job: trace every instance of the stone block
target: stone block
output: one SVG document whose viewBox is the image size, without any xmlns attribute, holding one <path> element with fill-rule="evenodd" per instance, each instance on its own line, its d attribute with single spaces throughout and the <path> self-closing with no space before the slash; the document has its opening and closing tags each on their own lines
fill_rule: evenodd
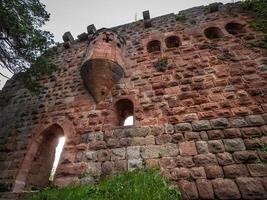
<svg viewBox="0 0 267 200">
<path fill-rule="evenodd" d="M 177 144 L 170 143 L 166 143 L 166 144 L 161 145 L 160 150 L 160 156 L 163 157 L 174 157 L 178 155 L 179 153 L 179 149 Z"/>
<path fill-rule="evenodd" d="M 206 154 L 201 154 L 194 156 L 194 161 L 197 166 L 213 165 L 217 165 L 217 160 L 215 155 L 210 153 Z"/>
<path fill-rule="evenodd" d="M 209 142 L 208 140 L 208 144 L 209 152 L 212 153 L 220 153 L 224 152 L 224 146 L 221 140 L 210 140 Z"/>
<path fill-rule="evenodd" d="M 178 143 L 182 141 L 184 141 L 184 137 L 182 133 L 176 133 L 172 135 L 172 142 L 174 143 Z"/>
<path fill-rule="evenodd" d="M 182 156 L 188 156 L 197 155 L 197 151 L 196 149 L 195 142 L 191 142 L 192 141 L 188 142 L 183 142 L 179 143 L 179 147 L 180 153 Z"/>
<path fill-rule="evenodd" d="M 175 125 L 175 131 L 177 132 L 192 131 L 192 127 L 190 123 L 179 123 Z"/>
<path fill-rule="evenodd" d="M 260 115 L 250 115 L 246 117 L 246 119 L 249 125 L 253 126 L 264 125 L 265 123 L 263 117 Z"/>
<path fill-rule="evenodd" d="M 210 139 L 223 139 L 224 137 L 223 132 L 220 130 L 211 130 L 207 131 L 207 132 L 209 140 Z"/>
<path fill-rule="evenodd" d="M 140 159 L 141 157 L 140 150 L 140 146 L 130 146 L 132 147 L 127 147 L 127 159 L 131 160 L 134 159 Z"/>
<path fill-rule="evenodd" d="M 88 35 L 94 34 L 96 32 L 96 28 L 95 28 L 94 24 L 89 25 L 87 27 L 87 31 Z"/>
<path fill-rule="evenodd" d="M 130 159 L 132 160 L 128 160 L 128 170 L 131 171 L 135 170 L 136 169 L 142 169 L 143 167 L 143 160 L 141 159 Z"/>
<path fill-rule="evenodd" d="M 267 175 L 267 164 L 263 163 L 257 163 L 255 164 L 249 164 L 247 165 L 249 172 L 252 175 L 250 176 L 261 177 L 266 177 Z"/>
<path fill-rule="evenodd" d="M 191 167 L 195 166 L 195 165 L 191 156 L 186 157 L 184 156 L 177 156 L 175 160 L 177 167 Z"/>
<path fill-rule="evenodd" d="M 234 178 L 242 176 L 248 176 L 249 174 L 247 169 L 245 165 L 239 164 L 236 164 L 232 165 L 228 165 L 223 167 L 223 170 L 226 178 Z"/>
<path fill-rule="evenodd" d="M 126 158 L 126 148 L 114 148 L 116 149 L 112 149 L 111 152 L 111 160 L 121 160 Z"/>
<path fill-rule="evenodd" d="M 110 150 L 101 150 L 97 151 L 97 160 L 98 162 L 109 161 L 111 157 L 111 153 Z"/>
<path fill-rule="evenodd" d="M 156 136 L 155 140 L 156 144 L 160 145 L 163 144 L 168 143 L 172 141 L 172 136 L 168 134 L 164 134 L 162 135 Z"/>
<path fill-rule="evenodd" d="M 149 145 L 145 146 L 142 146 L 140 149 L 141 153 L 141 157 L 144 159 L 159 158 L 161 149 L 160 146 L 156 145 Z"/>
<path fill-rule="evenodd" d="M 191 175 L 190 170 L 187 168 L 182 167 L 180 168 L 175 168 L 171 170 L 172 179 L 175 180 L 185 179 L 190 177 Z"/>
<path fill-rule="evenodd" d="M 223 153 L 219 153 L 217 154 L 217 158 L 219 165 L 223 165 L 222 166 L 233 164 L 234 162 L 233 158 L 231 154 L 227 152 Z"/>
<path fill-rule="evenodd" d="M 171 169 L 176 167 L 176 164 L 174 158 L 170 157 L 164 157 L 160 159 L 159 163 L 161 168 L 166 169 Z"/>
<path fill-rule="evenodd" d="M 248 124 L 244 118 L 240 117 L 238 118 L 233 118 L 229 119 L 230 125 L 233 127 L 237 127 L 238 128 L 248 126 Z"/>
<path fill-rule="evenodd" d="M 198 192 L 195 182 L 190 182 L 186 180 L 180 180 L 178 183 L 180 189 L 182 194 L 182 198 L 185 199 L 197 199 L 199 198 L 198 193 Z"/>
<path fill-rule="evenodd" d="M 114 170 L 114 163 L 109 161 L 105 161 L 107 162 L 103 162 L 102 165 L 102 174 L 104 177 L 112 174 Z"/>
<path fill-rule="evenodd" d="M 211 181 L 204 179 L 199 179 L 196 181 L 197 189 L 198 187 L 199 197 L 202 199 L 214 199 L 214 194 Z"/>
<path fill-rule="evenodd" d="M 232 152 L 237 151 L 241 151 L 246 149 L 244 143 L 242 139 L 238 138 L 234 139 L 224 139 L 225 149 L 227 151 Z"/>
<path fill-rule="evenodd" d="M 206 178 L 206 174 L 204 168 L 205 167 L 192 167 L 191 169 L 190 167 L 191 173 L 191 177 L 196 180 L 197 179 L 202 179 Z"/>
<path fill-rule="evenodd" d="M 211 129 L 211 126 L 209 121 L 207 120 L 201 120 L 197 121 L 193 121 L 192 124 L 193 130 L 198 131 L 207 130 Z"/>
<path fill-rule="evenodd" d="M 246 138 L 260 137 L 262 134 L 260 128 L 254 127 L 250 127 L 246 128 L 242 128 L 242 131 L 241 129 L 243 137 Z"/>
<path fill-rule="evenodd" d="M 216 179 L 212 180 L 212 183 L 214 191 L 215 194 L 218 199 L 240 199 L 241 197 L 239 190 L 236 184 L 233 180 L 229 179 L 217 178 L 219 179 Z"/>
<path fill-rule="evenodd" d="M 240 190 L 242 197 L 242 199 L 265 199 L 266 197 L 266 191 L 263 186 L 260 180 L 255 178 L 247 177 L 238 177 L 236 180 L 238 186 Z"/>
<path fill-rule="evenodd" d="M 160 135 L 164 133 L 164 127 L 162 126 L 153 126 L 149 129 L 151 129 L 151 132 L 150 133 L 155 136 L 156 136 Z"/>
<path fill-rule="evenodd" d="M 114 161 L 114 170 L 118 172 L 125 171 L 127 170 L 127 161 L 125 160 L 118 160 Z"/>
<path fill-rule="evenodd" d="M 233 157 L 236 163 L 254 163 L 258 161 L 258 157 L 256 152 L 252 151 L 238 151 L 233 153 Z"/>
<path fill-rule="evenodd" d="M 185 132 L 184 134 L 185 140 L 190 141 L 192 140 L 196 141 L 200 140 L 200 136 L 199 132 Z"/>
<path fill-rule="evenodd" d="M 62 37 L 64 42 L 71 42 L 71 44 L 74 40 L 74 39 L 71 33 L 69 32 L 65 32 Z"/>
<path fill-rule="evenodd" d="M 224 129 L 228 127 L 229 127 L 229 123 L 227 119 L 225 118 L 218 118 L 216 119 L 211 119 L 210 121 L 213 128 L 218 129 Z"/>
<path fill-rule="evenodd" d="M 241 137 L 241 133 L 239 129 L 237 128 L 227 128 L 229 129 L 225 129 L 223 130 L 224 138 L 231 138 L 229 139 L 234 138 L 239 138 Z"/>
<path fill-rule="evenodd" d="M 169 134 L 173 134 L 174 132 L 174 126 L 170 124 L 166 124 L 165 127 L 165 133 Z"/>
<path fill-rule="evenodd" d="M 206 175 L 208 179 L 223 178 L 224 176 L 223 171 L 221 167 L 217 165 L 208 165 L 210 166 L 206 166 L 205 169 Z"/>
<path fill-rule="evenodd" d="M 202 154 L 209 153 L 208 145 L 206 141 L 197 141 L 196 143 L 196 147 L 199 154 Z"/>
</svg>

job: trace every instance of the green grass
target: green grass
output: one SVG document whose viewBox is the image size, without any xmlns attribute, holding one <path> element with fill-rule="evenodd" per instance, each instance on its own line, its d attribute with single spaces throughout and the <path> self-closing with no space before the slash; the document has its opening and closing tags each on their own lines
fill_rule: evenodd
<svg viewBox="0 0 267 200">
<path fill-rule="evenodd" d="M 45 189 L 34 196 L 26 198 L 28 200 L 177 200 L 181 199 L 180 192 L 176 189 L 171 188 L 169 182 L 164 179 L 159 175 L 157 171 L 153 170 L 143 170 L 141 171 L 124 172 L 113 177 L 111 177 L 98 183 L 97 185 L 90 186 L 86 185 L 78 186 L 73 186 L 62 188 L 61 189 L 57 188 Z"/>
</svg>

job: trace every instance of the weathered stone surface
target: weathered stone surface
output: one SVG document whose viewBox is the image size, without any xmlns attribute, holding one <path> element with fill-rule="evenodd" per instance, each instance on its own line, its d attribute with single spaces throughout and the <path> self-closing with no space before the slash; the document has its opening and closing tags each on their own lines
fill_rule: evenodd
<svg viewBox="0 0 267 200">
<path fill-rule="evenodd" d="M 85 158 L 89 161 L 96 161 L 97 159 L 97 152 L 95 151 L 87 151 L 85 154 Z"/>
<path fill-rule="evenodd" d="M 225 118 L 216 118 L 218 119 L 214 119 L 210 120 L 212 127 L 216 129 L 223 129 L 228 127 L 229 125 L 229 123 L 227 119 Z"/>
<path fill-rule="evenodd" d="M 179 180 L 179 187 L 181 190 L 183 199 L 198 199 L 198 193 L 197 188 L 194 182 L 190 182 L 185 180 L 181 180 L 180 182 Z"/>
<path fill-rule="evenodd" d="M 178 132 L 191 131 L 192 129 L 192 127 L 190 123 L 178 123 L 180 124 L 176 124 L 175 127 L 175 131 Z"/>
<path fill-rule="evenodd" d="M 220 178 L 212 180 L 212 183 L 214 191 L 216 197 L 220 199 L 240 199 L 241 196 L 238 188 L 236 184 L 233 180 L 229 179 L 225 179 Z"/>
<path fill-rule="evenodd" d="M 193 161 L 193 158 L 190 156 L 187 157 L 183 156 L 177 156 L 175 160 L 177 167 L 191 167 L 195 165 Z"/>
<path fill-rule="evenodd" d="M 185 140 L 190 141 L 192 140 L 196 141 L 200 140 L 200 136 L 199 132 L 185 132 L 184 134 Z"/>
<path fill-rule="evenodd" d="M 156 144 L 159 145 L 171 142 L 172 140 L 172 136 L 168 134 L 162 134 L 164 135 L 157 136 L 156 139 Z"/>
<path fill-rule="evenodd" d="M 210 166 L 206 166 L 205 169 L 206 174 L 207 178 L 211 179 L 218 178 L 223 178 L 224 176 L 223 171 L 221 167 L 217 165 L 208 165 Z"/>
<path fill-rule="evenodd" d="M 225 138 L 239 138 L 241 137 L 241 133 L 239 129 L 235 128 L 230 128 L 228 129 L 224 129 L 223 132 Z"/>
<path fill-rule="evenodd" d="M 252 177 L 253 176 L 267 176 L 267 164 L 263 163 L 258 163 L 256 164 L 248 164 L 247 166 L 249 171 Z"/>
<path fill-rule="evenodd" d="M 264 120 L 261 115 L 249 115 L 251 116 L 247 116 L 246 119 L 248 123 L 248 124 L 254 126 L 252 125 L 256 126 L 259 125 L 263 125 L 265 124 Z"/>
<path fill-rule="evenodd" d="M 220 130 L 211 130 L 207 131 L 207 132 L 209 140 L 210 139 L 220 139 L 224 138 L 223 132 Z"/>
<path fill-rule="evenodd" d="M 193 130 L 198 131 L 207 130 L 211 129 L 211 126 L 209 121 L 207 120 L 202 120 L 198 121 L 193 121 L 192 124 Z"/>
<path fill-rule="evenodd" d="M 258 161 L 258 157 L 256 152 L 252 151 L 236 151 L 238 152 L 234 152 L 233 155 L 234 160 L 238 163 L 254 163 Z"/>
<path fill-rule="evenodd" d="M 203 199 L 214 199 L 214 194 L 211 182 L 209 180 L 203 179 L 198 179 L 196 182 L 197 188 L 199 193 L 199 197 Z"/>
<path fill-rule="evenodd" d="M 266 188 L 265 190 L 260 180 L 258 179 L 247 177 L 238 177 L 236 180 L 236 181 L 241 192 L 242 198 L 243 199 L 262 199 L 266 198 Z"/>
<path fill-rule="evenodd" d="M 209 152 L 214 153 L 219 153 L 224 152 L 224 146 L 221 140 L 211 140 L 207 142 L 209 143 L 208 144 Z"/>
<path fill-rule="evenodd" d="M 235 138 L 237 139 L 225 139 L 223 140 L 225 145 L 225 150 L 230 152 L 239 151 L 245 150 L 245 146 L 243 140 L 239 138 Z"/>
<path fill-rule="evenodd" d="M 140 148 L 141 156 L 142 158 L 146 159 L 150 158 L 148 159 L 153 158 L 158 158 L 160 155 L 160 150 L 161 150 L 160 146 L 156 145 L 147 145 L 149 146 L 144 146 Z"/>
<path fill-rule="evenodd" d="M 130 147 L 127 147 L 127 159 L 131 160 L 134 159 L 140 159 L 141 156 L 140 151 L 140 147 L 138 146 L 134 146 Z"/>
<path fill-rule="evenodd" d="M 126 155 L 126 149 L 124 148 L 115 148 L 117 149 L 112 149 L 111 152 L 112 152 L 111 155 L 111 160 L 118 160 L 125 159 Z"/>
<path fill-rule="evenodd" d="M 197 154 L 196 145 L 195 147 L 195 142 L 181 142 L 180 144 L 179 142 L 179 146 L 180 154 L 183 156 L 190 156 L 195 155 Z"/>
<path fill-rule="evenodd" d="M 174 129 L 173 125 L 169 124 L 166 124 L 165 127 L 165 133 L 169 134 L 173 134 L 174 133 Z"/>
<path fill-rule="evenodd" d="M 195 179 L 202 179 L 206 178 L 206 174 L 204 168 L 205 167 L 194 167 L 190 168 L 191 171 L 191 173 L 190 173 L 192 178 Z"/>
<path fill-rule="evenodd" d="M 197 141 L 196 143 L 196 147 L 199 154 L 208 153 L 209 153 L 208 145 L 206 141 Z"/>
<path fill-rule="evenodd" d="M 209 154 L 200 154 L 195 156 L 194 159 L 196 165 L 199 166 L 211 165 L 215 165 L 217 164 L 217 160 L 215 155 L 213 154 L 207 153 Z"/>
<path fill-rule="evenodd" d="M 242 134 L 244 138 L 250 138 L 257 137 L 261 136 L 261 130 L 259 128 L 255 127 L 250 127 L 246 128 L 242 128 Z"/>
<path fill-rule="evenodd" d="M 167 143 L 163 145 L 161 145 L 160 150 L 160 156 L 163 157 L 174 157 L 178 155 L 179 154 L 179 150 L 178 145 L 171 143 Z"/>
<path fill-rule="evenodd" d="M 224 175 L 225 173 L 225 178 L 234 178 L 242 176 L 248 176 L 249 174 L 247 169 L 245 165 L 240 164 L 236 164 L 234 165 L 228 165 L 223 167 Z"/>
<path fill-rule="evenodd" d="M 240 127 L 244 127 L 248 125 L 245 119 L 243 118 L 233 118 L 229 119 L 229 120 L 232 127 L 238 127 L 236 128 Z"/>
<path fill-rule="evenodd" d="M 143 168 L 143 160 L 141 159 L 131 159 L 133 160 L 128 160 L 128 170 L 131 171 L 136 169 L 140 169 Z"/>
</svg>

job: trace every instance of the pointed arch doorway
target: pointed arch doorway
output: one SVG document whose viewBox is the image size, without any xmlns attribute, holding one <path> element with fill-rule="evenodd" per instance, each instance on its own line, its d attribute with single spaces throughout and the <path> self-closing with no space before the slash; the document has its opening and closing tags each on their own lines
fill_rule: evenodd
<svg viewBox="0 0 267 200">
<path fill-rule="evenodd" d="M 41 132 L 32 142 L 24 160 L 16 179 L 13 191 L 15 192 L 24 190 L 25 188 L 36 189 L 40 189 L 45 187 L 49 185 L 51 178 L 52 173 L 55 173 L 56 167 L 57 166 L 53 166 L 55 159 L 56 147 L 58 146 L 59 142 L 64 136 L 64 132 L 61 126 L 57 124 L 53 124 Z M 60 156 L 57 155 L 58 161 Z"/>
</svg>

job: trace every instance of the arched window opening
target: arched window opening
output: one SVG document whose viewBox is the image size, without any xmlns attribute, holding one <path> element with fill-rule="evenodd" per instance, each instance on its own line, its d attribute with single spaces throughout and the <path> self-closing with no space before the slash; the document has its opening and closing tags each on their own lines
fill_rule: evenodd
<svg viewBox="0 0 267 200">
<path fill-rule="evenodd" d="M 218 39 L 222 37 L 223 35 L 220 29 L 216 27 L 211 27 L 206 29 L 205 29 L 204 33 L 207 38 L 212 40 L 213 39 Z"/>
<path fill-rule="evenodd" d="M 166 37 L 165 41 L 167 48 L 179 47 L 180 45 L 180 39 L 176 36 L 171 36 L 167 38 Z"/>
<path fill-rule="evenodd" d="M 128 99 L 120 99 L 116 104 L 117 119 L 119 127 L 120 126 L 130 126 L 134 125 L 134 106 L 132 102 Z"/>
<path fill-rule="evenodd" d="M 152 40 L 154 41 L 150 41 L 147 46 L 147 50 L 149 53 L 156 52 L 160 51 L 161 50 L 161 46 L 160 41 L 156 40 Z"/>
<path fill-rule="evenodd" d="M 32 189 L 41 189 L 50 185 L 50 182 L 54 180 L 54 178 L 59 161 L 62 150 L 64 145 L 65 139 L 62 128 L 55 124 L 50 127 L 43 132 L 38 140 L 36 152 L 33 154 L 33 158 L 30 166 L 30 170 L 26 182 L 26 187 Z"/>
<path fill-rule="evenodd" d="M 225 28 L 227 31 L 229 33 L 233 35 L 237 35 L 243 33 L 244 33 L 243 25 L 235 22 L 231 22 L 231 23 L 226 24 Z"/>
</svg>

